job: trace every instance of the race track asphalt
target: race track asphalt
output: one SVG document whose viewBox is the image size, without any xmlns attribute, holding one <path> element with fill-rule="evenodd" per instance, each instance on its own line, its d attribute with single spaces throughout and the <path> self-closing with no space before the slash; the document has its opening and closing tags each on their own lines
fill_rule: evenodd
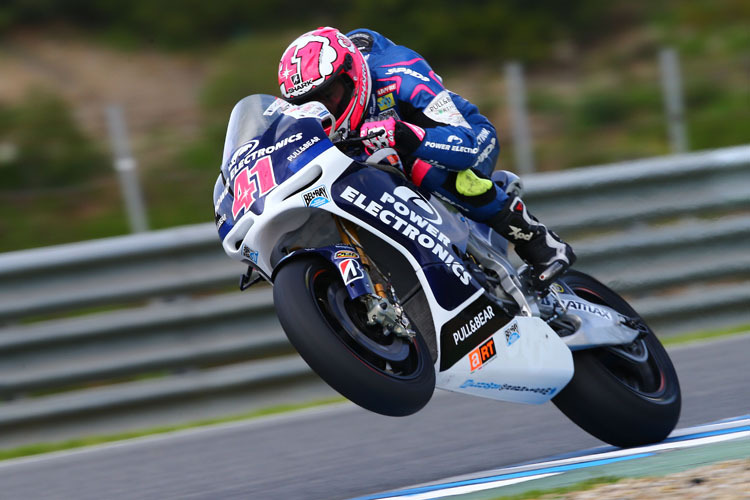
<svg viewBox="0 0 750 500">
<path fill-rule="evenodd" d="M 0 462 L 0 498 L 5 499 L 262 499 L 340 499 L 384 491 L 423 482 L 525 462 L 604 445 L 580 430 L 550 404 L 529 407 L 439 392 L 422 412 L 407 418 L 382 417 L 346 404 L 291 415 L 200 429 L 64 453 Z M 678 427 L 686 427 L 750 413 L 747 355 L 750 350 L 750 334 L 705 344 L 683 346 L 670 350 L 683 389 L 683 409 Z"/>
</svg>

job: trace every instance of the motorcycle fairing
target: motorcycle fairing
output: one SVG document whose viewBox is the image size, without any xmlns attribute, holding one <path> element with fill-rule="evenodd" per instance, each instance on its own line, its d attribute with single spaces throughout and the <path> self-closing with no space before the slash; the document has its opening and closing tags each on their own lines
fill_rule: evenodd
<svg viewBox="0 0 750 500">
<path fill-rule="evenodd" d="M 573 376 L 574 368 L 571 351 L 555 332 L 540 318 L 516 316 L 449 369 L 437 374 L 437 386 L 443 389 L 488 398 L 519 403 L 536 404 L 544 403 L 560 392 Z"/>
<path fill-rule="evenodd" d="M 288 158 L 303 138 L 319 136 L 321 128 L 317 120 L 292 118 L 297 124 L 287 126 L 283 115 L 259 136 L 265 141 L 279 143 L 279 136 L 290 137 L 289 133 L 302 134 L 301 138 L 280 145 L 271 155 L 280 155 L 279 165 L 286 165 L 287 171 L 273 172 L 278 184 L 263 194 L 263 209 L 240 210 L 236 216 L 232 213 L 233 193 L 225 186 L 214 193 L 218 221 L 225 218 L 220 228 L 225 252 L 231 257 L 256 267 L 269 277 L 286 254 L 285 248 L 333 245 L 341 241 L 328 213 L 346 219 L 386 242 L 406 259 L 421 284 L 429 306 L 435 331 L 440 333 L 436 363 L 439 385 L 447 389 L 468 392 L 480 389 L 466 382 L 468 376 L 478 377 L 493 374 L 493 380 L 516 384 L 515 372 L 540 373 L 538 383 L 546 386 L 565 377 L 556 376 L 544 385 L 540 372 L 548 373 L 541 362 L 554 364 L 544 352 L 555 352 L 557 358 L 568 356 L 569 376 L 573 375 L 569 349 L 543 321 L 519 323 L 523 351 L 498 350 L 498 356 L 513 358 L 515 362 L 501 363 L 490 363 L 474 374 L 470 368 L 470 353 L 490 338 L 497 338 L 497 327 L 502 322 L 499 310 L 493 309 L 491 318 L 483 305 L 485 291 L 463 267 L 459 253 L 466 248 L 469 231 L 467 222 L 438 203 L 433 204 L 413 186 L 399 176 L 358 164 L 342 153 L 326 138 L 320 139 L 317 154 Z M 467 320 L 483 323 L 458 345 L 450 346 L 455 332 L 453 325 Z M 540 394 L 535 392 L 496 391 L 485 396 L 514 400 L 517 395 Z M 233 155 L 252 138 L 231 151 L 225 175 L 239 174 L 228 169 Z M 381 219 L 386 209 L 403 220 L 400 224 L 387 214 Z M 293 239 L 303 233 L 305 237 L 300 242 Z M 442 362 L 443 347 L 448 360 Z M 486 313 L 479 319 L 477 309 Z M 458 317 L 447 329 L 443 327 Z M 252 151 L 248 148 L 242 158 Z"/>
<path fill-rule="evenodd" d="M 254 95 L 241 100 L 234 108 L 230 117 L 220 174 L 214 187 L 215 218 L 220 237 L 224 239 L 236 222 L 249 210 L 256 214 L 263 213 L 266 195 L 289 178 L 310 159 L 332 146 L 320 127 L 316 126 L 320 121 L 314 115 L 317 111 L 313 110 L 312 115 L 303 113 L 293 117 L 283 113 L 290 105 L 272 96 Z"/>
<path fill-rule="evenodd" d="M 332 187 L 332 196 L 336 204 L 351 216 L 372 226 L 405 249 L 415 259 L 426 275 L 438 303 L 446 310 L 454 310 L 481 287 L 465 268 L 462 259 L 453 249 L 463 247 L 468 236 L 468 226 L 464 223 L 456 223 L 454 216 L 443 209 L 443 213 L 413 186 L 407 185 L 406 181 L 395 175 L 360 164 L 352 164 L 340 178 L 335 181 Z"/>
<path fill-rule="evenodd" d="M 441 372 L 448 369 L 486 340 L 489 336 L 498 331 L 505 325 L 514 319 L 509 315 L 483 293 L 449 321 L 445 323 L 440 331 L 441 356 L 440 367 Z"/>
</svg>

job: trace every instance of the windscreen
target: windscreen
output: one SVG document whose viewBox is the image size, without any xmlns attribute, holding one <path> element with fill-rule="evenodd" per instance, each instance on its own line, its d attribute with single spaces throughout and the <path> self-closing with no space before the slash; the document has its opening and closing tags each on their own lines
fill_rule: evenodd
<svg viewBox="0 0 750 500">
<path fill-rule="evenodd" d="M 257 136 L 262 135 L 279 116 L 280 112 L 291 105 L 282 100 L 273 96 L 261 94 L 247 96 L 236 104 L 231 114 L 228 126 L 223 153 L 222 165 L 226 165 L 233 152 L 241 146 Z"/>
</svg>

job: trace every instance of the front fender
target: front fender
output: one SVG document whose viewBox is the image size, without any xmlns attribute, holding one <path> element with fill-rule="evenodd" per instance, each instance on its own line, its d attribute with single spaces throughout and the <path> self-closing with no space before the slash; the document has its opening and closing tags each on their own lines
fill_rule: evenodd
<svg viewBox="0 0 750 500">
<path fill-rule="evenodd" d="M 339 272 L 349 294 L 352 299 L 365 295 L 374 295 L 374 288 L 370 278 L 363 265 L 359 254 L 354 247 L 342 244 L 321 247 L 298 249 L 281 259 L 274 268 L 271 278 L 274 282 L 279 270 L 285 265 L 304 256 L 316 255 L 332 264 Z"/>
</svg>

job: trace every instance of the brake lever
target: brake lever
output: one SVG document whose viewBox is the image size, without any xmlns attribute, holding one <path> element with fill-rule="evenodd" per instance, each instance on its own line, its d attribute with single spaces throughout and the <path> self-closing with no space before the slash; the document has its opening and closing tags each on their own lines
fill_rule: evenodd
<svg viewBox="0 0 750 500">
<path fill-rule="evenodd" d="M 347 139 L 343 139 L 333 143 L 337 146 L 346 146 L 355 144 L 363 142 L 366 140 L 372 139 L 382 135 L 382 131 L 380 132 L 372 132 L 364 136 L 351 138 Z"/>
</svg>

